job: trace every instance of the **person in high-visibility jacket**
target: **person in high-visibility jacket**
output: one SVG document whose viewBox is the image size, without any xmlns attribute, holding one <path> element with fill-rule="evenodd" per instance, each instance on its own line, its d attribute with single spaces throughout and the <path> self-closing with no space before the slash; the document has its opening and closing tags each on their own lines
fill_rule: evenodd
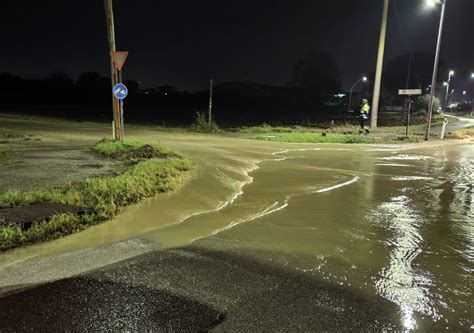
<svg viewBox="0 0 474 333">
<path fill-rule="evenodd" d="M 370 110 L 370 106 L 367 99 L 363 99 L 362 101 L 362 105 L 361 105 L 359 118 L 360 126 L 361 128 L 359 132 L 361 133 L 364 131 L 369 134 L 369 130 L 365 128 L 366 122 L 368 121 L 369 117 Z"/>
</svg>

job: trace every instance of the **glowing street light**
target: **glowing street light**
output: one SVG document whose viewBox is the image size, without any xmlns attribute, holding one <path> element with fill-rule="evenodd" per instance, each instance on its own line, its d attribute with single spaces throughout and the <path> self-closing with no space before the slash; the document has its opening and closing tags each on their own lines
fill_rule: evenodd
<svg viewBox="0 0 474 333">
<path fill-rule="evenodd" d="M 433 8 L 438 4 L 444 4 L 444 1 L 440 0 L 426 0 L 426 3 L 428 7 L 432 7 Z"/>
<path fill-rule="evenodd" d="M 450 70 L 449 73 L 448 77 L 448 81 L 446 83 L 446 91 L 444 107 L 444 112 L 448 111 L 447 110 L 448 104 L 449 93 L 449 89 L 452 76 L 456 73 L 452 70 Z"/>
<path fill-rule="evenodd" d="M 442 7 L 440 20 L 439 27 L 437 43 L 435 59 L 431 88 L 428 113 L 427 120 L 427 128 L 425 137 L 425 141 L 429 139 L 432 118 L 434 97 L 435 92 L 437 75 L 439 62 L 439 56 L 441 47 L 442 35 L 444 24 L 445 15 L 446 9 L 446 4 L 447 0 L 427 0 L 427 3 L 429 6 L 434 8 L 437 4 L 441 4 Z"/>
<path fill-rule="evenodd" d="M 368 78 L 365 76 L 355 82 L 351 88 L 350 90 L 350 94 L 348 107 L 348 111 L 351 111 L 352 100 L 352 96 L 353 90 L 358 83 L 361 82 L 367 82 Z"/>
</svg>

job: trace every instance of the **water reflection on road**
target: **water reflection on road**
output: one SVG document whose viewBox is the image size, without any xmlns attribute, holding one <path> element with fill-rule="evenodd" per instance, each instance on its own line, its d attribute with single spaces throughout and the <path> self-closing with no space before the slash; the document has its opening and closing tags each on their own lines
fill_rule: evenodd
<svg viewBox="0 0 474 333">
<path fill-rule="evenodd" d="M 414 311 L 431 316 L 437 320 L 436 310 L 433 306 L 429 288 L 432 283 L 432 277 L 427 273 L 416 269 L 412 266 L 413 262 L 422 251 L 423 239 L 420 233 L 420 228 L 426 223 L 420 213 L 415 210 L 411 205 L 410 199 L 406 196 L 402 195 L 380 205 L 374 215 L 374 222 L 382 224 L 381 227 L 392 231 L 393 235 L 385 244 L 391 249 L 389 263 L 382 269 L 379 279 L 375 282 L 377 290 L 380 294 L 400 305 L 403 318 L 403 324 L 406 329 L 416 329 L 416 323 L 413 317 Z"/>
<path fill-rule="evenodd" d="M 339 284 L 356 288 L 369 295 L 377 294 L 399 305 L 402 329 L 456 328 L 468 329 L 473 323 L 473 310 L 469 300 L 472 296 L 471 280 L 473 267 L 473 200 L 474 150 L 472 146 L 451 147 L 434 149 L 412 150 L 408 154 L 388 149 L 384 151 L 341 151 L 326 148 L 316 151 L 290 151 L 286 153 L 287 159 L 262 164 L 260 169 L 253 172 L 254 181 L 246 186 L 242 195 L 232 209 L 243 211 L 227 215 L 226 211 L 219 212 L 219 216 L 189 221 L 196 229 L 214 218 L 225 227 L 214 232 L 211 237 L 196 238 L 201 245 L 217 249 L 226 249 L 258 257 L 276 264 L 319 276 Z M 260 210 L 244 219 L 226 220 L 231 216 L 243 214 L 259 201 Z M 174 231 L 181 234 L 188 226 L 174 226 Z M 163 234 L 157 233 L 154 237 L 162 239 Z"/>
</svg>

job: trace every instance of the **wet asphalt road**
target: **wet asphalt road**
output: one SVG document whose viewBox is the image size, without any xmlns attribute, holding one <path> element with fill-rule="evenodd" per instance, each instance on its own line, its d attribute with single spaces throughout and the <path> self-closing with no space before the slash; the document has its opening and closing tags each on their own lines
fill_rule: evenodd
<svg viewBox="0 0 474 333">
<path fill-rule="evenodd" d="M 468 331 L 473 328 L 472 294 L 473 232 L 473 144 L 433 147 L 388 146 L 292 145 L 177 133 L 159 133 L 137 129 L 128 136 L 145 141 L 161 140 L 164 144 L 191 156 L 197 165 L 194 176 L 183 190 L 131 207 L 114 220 L 64 238 L 7 252 L 0 256 L 0 332 L 35 331 L 208 331 L 381 331 L 391 328 L 402 330 L 417 328 L 423 331 Z M 40 133 L 63 147 L 94 143 L 105 135 L 105 129 L 95 125 L 77 125 L 75 132 L 58 121 L 56 134 Z M 13 123 L 15 128 L 27 127 L 28 123 Z"/>
<path fill-rule="evenodd" d="M 194 246 L 180 249 L 152 252 L 108 266 L 86 274 L 36 286 L 0 299 L 0 332 L 42 331 L 165 331 L 169 332 L 214 330 L 219 331 L 346 331 L 350 330 L 377 331 L 400 327 L 399 319 L 394 316 L 396 306 L 380 297 L 368 299 L 344 287 L 305 275 L 283 270 L 271 265 L 258 262 L 239 253 L 223 252 L 212 252 Z"/>
</svg>

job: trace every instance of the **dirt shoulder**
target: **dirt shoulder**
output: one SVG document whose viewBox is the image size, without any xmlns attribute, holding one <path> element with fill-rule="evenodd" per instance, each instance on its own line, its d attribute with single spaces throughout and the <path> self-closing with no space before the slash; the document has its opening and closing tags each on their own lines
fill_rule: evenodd
<svg viewBox="0 0 474 333">
<path fill-rule="evenodd" d="M 59 145 L 47 139 L 43 141 L 37 140 L 26 141 L 18 140 L 11 140 L 5 148 L 8 155 L 12 156 L 7 163 L 0 164 L 0 192 L 5 192 L 9 190 L 30 190 L 55 187 L 73 181 L 78 181 L 91 176 L 117 173 L 124 168 L 123 162 L 103 158 L 96 154 L 92 154 L 88 145 Z"/>
</svg>

